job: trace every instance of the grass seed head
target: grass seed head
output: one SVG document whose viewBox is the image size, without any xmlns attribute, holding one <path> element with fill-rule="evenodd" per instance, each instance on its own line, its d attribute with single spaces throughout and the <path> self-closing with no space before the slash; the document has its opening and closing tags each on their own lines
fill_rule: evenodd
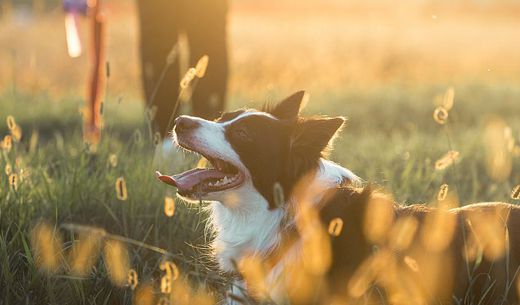
<svg viewBox="0 0 520 305">
<path fill-rule="evenodd" d="M 142 135 L 140 131 L 141 130 L 135 130 L 134 135 L 134 142 L 137 144 L 141 144 L 142 140 Z"/>
<path fill-rule="evenodd" d="M 454 104 L 454 89 L 455 88 L 451 87 L 447 89 L 443 97 L 442 106 L 448 111 L 450 111 L 452 108 Z"/>
<path fill-rule="evenodd" d="M 446 123 L 448 119 L 448 112 L 443 106 L 439 106 L 434 110 L 433 115 L 434 120 L 439 124 L 442 125 L 446 124 Z"/>
<path fill-rule="evenodd" d="M 119 287 L 124 286 L 127 282 L 127 278 L 129 270 L 129 258 L 127 250 L 125 246 L 121 242 L 113 240 L 107 240 L 104 245 L 104 259 L 108 274 L 110 279 L 113 284 Z"/>
<path fill-rule="evenodd" d="M 167 294 L 171 293 L 172 292 L 172 288 L 173 282 L 174 281 L 179 277 L 179 271 L 177 267 L 173 262 L 169 261 L 163 261 L 160 265 L 160 269 L 165 272 L 165 274 L 161 279 L 161 292 Z"/>
<path fill-rule="evenodd" d="M 340 218 L 335 218 L 331 220 L 329 224 L 328 231 L 331 236 L 338 236 L 341 234 L 343 226 L 343 220 Z"/>
<path fill-rule="evenodd" d="M 109 157 L 109 163 L 111 167 L 116 167 L 118 163 L 118 158 L 116 154 L 110 154 Z"/>
<path fill-rule="evenodd" d="M 509 148 L 512 136 L 512 132 L 511 130 L 502 119 L 494 118 L 489 121 L 486 125 L 483 137 L 483 142 L 485 149 L 486 171 L 489 176 L 494 180 L 498 182 L 505 181 L 510 175 L 512 171 L 512 154 Z"/>
<path fill-rule="evenodd" d="M 10 130 L 12 137 L 16 142 L 20 142 L 20 141 L 22 137 L 22 130 L 20 126 L 16 125 L 13 129 Z"/>
<path fill-rule="evenodd" d="M 173 217 L 175 212 L 175 202 L 173 198 L 168 196 L 166 196 L 164 202 L 164 211 L 166 216 L 169 217 Z"/>
<path fill-rule="evenodd" d="M 372 196 L 369 201 L 365 212 L 363 226 L 364 233 L 367 239 L 376 244 L 380 243 L 384 241 L 392 225 L 394 218 L 393 207 L 393 203 L 390 199 L 380 195 Z"/>
<path fill-rule="evenodd" d="M 17 125 L 15 120 L 13 116 L 9 115 L 10 116 L 7 116 L 6 120 L 7 126 L 9 130 L 13 130 Z"/>
<path fill-rule="evenodd" d="M 207 55 L 203 55 L 198 61 L 195 67 L 195 73 L 198 78 L 203 78 L 206 72 L 209 60 L 209 56 Z"/>
<path fill-rule="evenodd" d="M 12 172 L 12 168 L 10 164 L 9 163 L 5 165 L 5 173 L 8 177 Z"/>
<path fill-rule="evenodd" d="M 154 146 L 158 146 L 161 142 L 162 137 L 161 136 L 160 132 L 155 132 L 153 136 L 153 142 Z"/>
<path fill-rule="evenodd" d="M 156 300 L 155 301 L 155 296 L 154 289 L 152 285 L 148 283 L 141 285 L 135 290 L 133 297 L 133 305 L 154 305 Z"/>
<path fill-rule="evenodd" d="M 442 201 L 439 201 L 436 209 L 426 216 L 424 223 L 424 228 L 422 231 L 422 243 L 427 250 L 436 253 L 443 251 L 451 242 L 454 236 L 457 219 L 456 215 L 449 210 L 457 205 L 453 198 L 448 198 Z"/>
<path fill-rule="evenodd" d="M 511 198 L 515 200 L 520 200 L 520 184 L 516 185 L 513 189 L 511 193 Z"/>
<path fill-rule="evenodd" d="M 138 276 L 137 272 L 133 269 L 129 269 L 127 277 L 127 283 L 133 291 L 136 288 L 139 282 L 138 281 Z"/>
<path fill-rule="evenodd" d="M 73 243 L 72 249 L 69 255 L 69 262 L 72 274 L 80 276 L 85 276 L 91 271 L 92 267 L 99 257 L 102 240 L 102 234 L 95 232 L 90 232 L 86 233 L 81 233 L 78 240 Z"/>
<path fill-rule="evenodd" d="M 2 144 L 1 146 L 4 151 L 8 153 L 11 150 L 12 146 L 12 139 L 11 135 L 6 135 L 3 140 L 1 144 Z"/>
<path fill-rule="evenodd" d="M 449 188 L 448 184 L 442 184 L 437 195 L 437 200 L 439 201 L 443 201 L 446 197 L 448 193 L 449 189 Z"/>
<path fill-rule="evenodd" d="M 405 256 L 403 260 L 407 267 L 414 272 L 419 272 L 419 268 L 418 264 L 416 260 L 409 256 Z"/>
<path fill-rule="evenodd" d="M 126 183 L 123 177 L 118 177 L 120 178 L 117 178 L 115 186 L 116 190 L 117 199 L 122 201 L 126 201 L 128 198 Z"/>
<path fill-rule="evenodd" d="M 9 184 L 12 189 L 16 191 L 18 188 L 18 175 L 15 173 L 11 173 L 9 176 Z"/>
<path fill-rule="evenodd" d="M 442 158 L 438 159 L 435 163 L 435 169 L 438 170 L 443 170 L 449 167 L 459 160 L 460 154 L 458 151 L 455 151 L 451 150 L 446 153 Z"/>
<path fill-rule="evenodd" d="M 194 68 L 189 68 L 187 72 L 185 74 L 180 83 L 180 87 L 183 89 L 184 89 L 188 88 L 193 79 L 195 78 L 196 74 L 196 69 Z"/>
<path fill-rule="evenodd" d="M 177 42 L 172 48 L 168 54 L 166 60 L 167 65 L 169 65 L 173 64 L 178 56 L 179 50 L 179 45 Z"/>
<path fill-rule="evenodd" d="M 399 251 L 403 251 L 407 249 L 411 244 L 415 236 L 418 226 L 418 220 L 414 217 L 410 216 L 406 216 L 398 219 L 395 223 L 391 229 L 390 233 L 389 244 L 392 249 Z"/>
<path fill-rule="evenodd" d="M 37 130 L 33 130 L 30 138 L 29 145 L 29 151 L 30 153 L 34 153 L 35 152 L 38 145 L 39 138 L 39 134 Z"/>
<path fill-rule="evenodd" d="M 258 256 L 252 255 L 247 255 L 238 262 L 238 269 L 241 275 L 243 276 L 248 288 L 253 296 L 257 298 L 262 299 L 267 298 L 269 290 L 266 283 L 266 279 L 267 275 L 265 266 L 262 264 L 262 260 Z"/>
<path fill-rule="evenodd" d="M 60 234 L 51 226 L 44 222 L 40 222 L 31 230 L 31 249 L 37 266 L 41 269 L 46 272 L 52 273 L 57 271 L 61 263 L 62 256 L 61 249 L 63 242 Z"/>
</svg>

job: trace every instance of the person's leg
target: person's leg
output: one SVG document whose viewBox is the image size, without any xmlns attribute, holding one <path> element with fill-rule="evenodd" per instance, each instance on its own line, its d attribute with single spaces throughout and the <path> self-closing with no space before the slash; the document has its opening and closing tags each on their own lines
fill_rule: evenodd
<svg viewBox="0 0 520 305">
<path fill-rule="evenodd" d="M 192 96 L 193 114 L 200 117 L 208 119 L 214 119 L 218 117 L 224 108 L 226 97 L 228 74 L 227 33 L 226 28 L 227 24 L 228 0 L 184 0 L 186 7 L 186 13 L 182 18 L 182 25 L 186 32 L 189 43 L 190 53 L 190 65 L 194 66 L 199 59 L 205 54 L 209 56 L 209 62 L 206 74 L 199 82 Z"/>
<path fill-rule="evenodd" d="M 168 126 L 169 120 L 179 93 L 179 63 L 178 58 L 169 68 L 161 80 L 161 74 L 166 65 L 166 59 L 169 53 L 178 40 L 179 22 L 179 0 L 138 0 L 138 5 L 140 28 L 140 36 L 141 68 L 144 92 L 147 105 L 153 105 L 157 107 L 154 122 L 154 128 L 161 133 L 162 137 L 167 137 L 170 132 Z M 157 85 L 158 87 L 154 95 Z"/>
</svg>

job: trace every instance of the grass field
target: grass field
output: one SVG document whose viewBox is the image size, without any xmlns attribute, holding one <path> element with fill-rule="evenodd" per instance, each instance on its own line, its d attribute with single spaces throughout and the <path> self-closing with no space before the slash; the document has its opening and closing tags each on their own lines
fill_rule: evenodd
<svg viewBox="0 0 520 305">
<path fill-rule="evenodd" d="M 432 202 L 441 184 L 447 183 L 462 205 L 479 201 L 512 201 L 510 191 L 520 182 L 520 79 L 520 39 L 514 34 L 519 25 L 520 5 L 507 2 L 497 5 L 482 3 L 460 5 L 428 4 L 389 9 L 389 4 L 353 4 L 345 6 L 333 1 L 316 9 L 317 5 L 307 1 L 294 12 L 292 3 L 263 5 L 237 1 L 230 17 L 232 68 L 229 108 L 260 105 L 267 100 L 273 101 L 302 88 L 308 88 L 311 98 L 305 112 L 347 116 L 348 124 L 336 143 L 332 158 L 364 179 L 383 186 L 402 203 Z M 172 190 L 154 180 L 155 169 L 187 169 L 197 161 L 189 156 L 174 158 L 175 164 L 153 165 L 154 145 L 148 133 L 139 91 L 135 44 L 135 22 L 132 5 L 115 2 L 121 8 L 113 17 L 116 21 L 110 31 L 109 57 L 113 71 L 104 113 L 105 124 L 102 141 L 96 153 L 89 153 L 82 141 L 80 108 L 82 104 L 84 60 L 73 62 L 65 57 L 63 41 L 53 42 L 38 37 L 62 37 L 59 12 L 54 12 L 18 29 L 15 21 L 0 20 L 0 82 L 0 136 L 8 135 L 7 116 L 12 115 L 23 132 L 22 141 L 14 143 L 10 151 L 3 150 L 0 165 L 0 304 L 130 304 L 134 293 L 128 286 L 116 287 L 110 283 L 103 260 L 97 260 L 93 271 L 83 275 L 73 275 L 65 266 L 51 274 L 39 272 L 31 250 L 30 229 L 41 220 L 54 224 L 63 237 L 63 254 L 71 249 L 77 236 L 60 225 L 81 224 L 104 229 L 108 232 L 169 251 L 166 255 L 139 245 L 128 244 L 130 266 L 138 272 L 140 283 L 157 283 L 163 273 L 159 267 L 165 256 L 178 265 L 182 273 L 199 285 L 210 287 L 218 298 L 226 281 L 211 266 L 206 247 L 210 234 L 204 231 L 205 216 L 199 206 L 187 206 L 177 201 L 174 217 L 164 216 L 164 196 L 174 196 Z M 486 170 L 486 157 L 490 144 L 485 135 L 497 120 L 510 128 L 517 150 L 507 154 L 512 157 L 511 174 L 502 180 L 492 179 Z M 446 125 L 439 125 L 432 119 L 436 97 L 442 95 L 451 85 L 455 90 L 455 102 Z M 435 170 L 434 162 L 450 150 L 460 151 L 460 161 L 445 170 Z M 117 177 L 124 177 L 128 194 L 127 200 L 118 200 L 115 185 Z M 15 190 L 4 170 L 7 166 L 20 177 Z M 109 160 L 111 153 L 117 156 L 117 166 L 112 166 Z"/>
</svg>

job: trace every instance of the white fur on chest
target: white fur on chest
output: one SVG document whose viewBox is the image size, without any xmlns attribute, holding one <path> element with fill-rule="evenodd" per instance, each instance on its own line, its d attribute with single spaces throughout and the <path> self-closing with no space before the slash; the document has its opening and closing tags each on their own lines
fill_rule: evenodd
<svg viewBox="0 0 520 305">
<path fill-rule="evenodd" d="M 217 234 L 213 244 L 213 250 L 222 271 L 234 271 L 233 261 L 237 262 L 246 254 L 257 254 L 261 256 L 267 256 L 280 242 L 280 230 L 285 211 L 281 209 L 270 210 L 266 199 L 249 182 L 224 203 L 214 202 L 210 205 L 211 213 L 210 223 Z M 348 170 L 330 161 L 322 159 L 319 165 L 319 169 L 313 182 L 322 186 L 322 190 L 338 186 L 345 178 L 354 181 L 359 181 L 358 177 Z M 316 194 L 312 201 L 318 202 L 324 194 Z M 241 202 L 235 202 L 238 198 Z"/>
<path fill-rule="evenodd" d="M 236 198 L 240 198 L 241 202 L 223 204 L 218 202 L 214 202 L 210 205 L 211 213 L 210 223 L 216 232 L 216 236 L 213 242 L 213 249 L 221 269 L 225 271 L 234 271 L 233 265 L 232 261 L 238 262 L 244 254 L 257 254 L 264 255 L 270 252 L 277 244 L 279 240 L 279 228 L 283 215 L 282 209 L 269 210 L 267 201 L 251 185 L 240 189 L 242 193 Z M 229 206 L 236 204 L 233 208 Z"/>
</svg>

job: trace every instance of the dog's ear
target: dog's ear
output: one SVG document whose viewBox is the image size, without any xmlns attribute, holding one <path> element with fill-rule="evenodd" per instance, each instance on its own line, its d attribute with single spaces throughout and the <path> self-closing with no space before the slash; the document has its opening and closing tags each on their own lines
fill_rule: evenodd
<svg viewBox="0 0 520 305">
<path fill-rule="evenodd" d="M 342 117 L 335 117 L 333 118 L 311 118 L 297 122 L 292 134 L 291 149 L 291 153 L 295 156 L 303 157 L 307 160 L 314 162 L 327 153 L 335 137 L 344 124 L 346 119 Z"/>
<path fill-rule="evenodd" d="M 297 92 L 286 98 L 277 104 L 273 109 L 269 111 L 272 115 L 280 119 L 295 119 L 298 115 L 300 111 L 305 105 L 304 101 L 306 98 L 306 94 L 303 90 Z"/>
</svg>

